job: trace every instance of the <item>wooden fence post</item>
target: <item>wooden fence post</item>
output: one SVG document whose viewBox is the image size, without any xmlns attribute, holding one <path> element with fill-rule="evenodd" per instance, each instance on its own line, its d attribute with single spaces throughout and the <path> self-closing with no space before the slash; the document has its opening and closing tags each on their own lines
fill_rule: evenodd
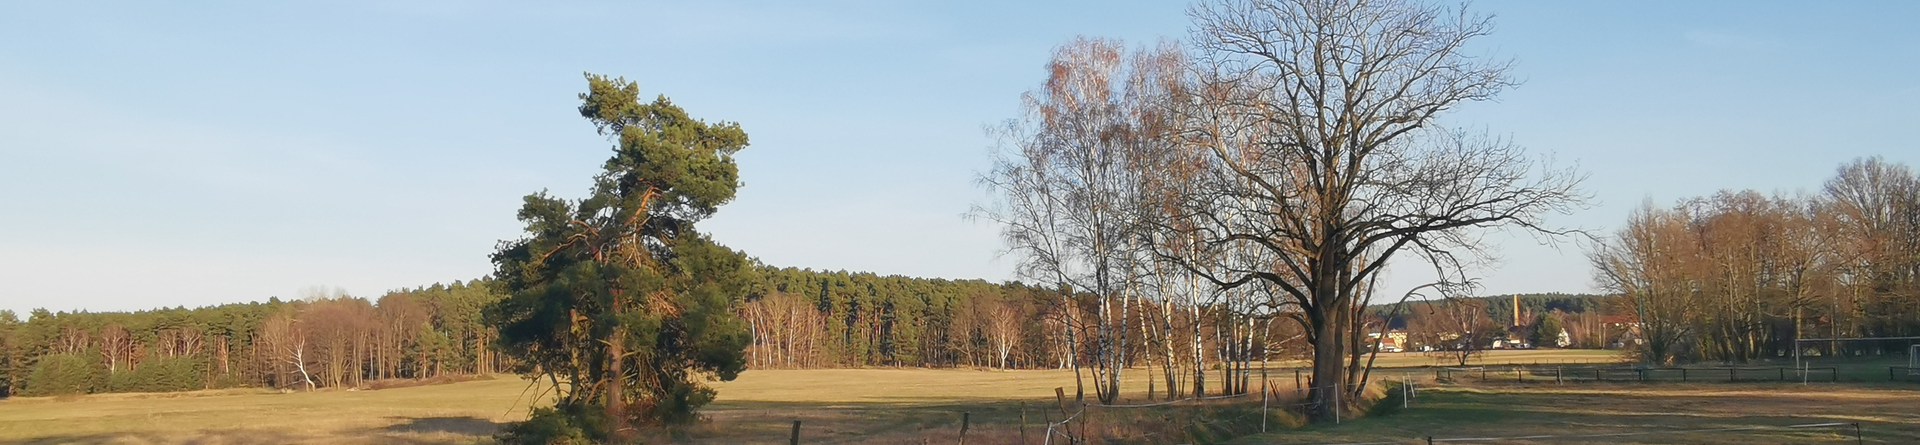
<svg viewBox="0 0 1920 445">
<path fill-rule="evenodd" d="M 1064 387 L 1056 387 L 1056 396 L 1058 407 L 1063 416 L 1067 415 L 1066 407 L 1064 399 Z"/>
<path fill-rule="evenodd" d="M 799 445 L 799 437 L 801 425 L 801 420 L 795 420 L 792 426 L 790 438 L 790 445 Z"/>
<path fill-rule="evenodd" d="M 1087 409 L 1087 404 L 1083 402 L 1081 408 L 1081 414 L 1089 416 L 1086 418 L 1081 419 L 1081 431 L 1080 440 L 1087 441 L 1089 437 L 1087 430 L 1092 417 L 1091 414 L 1086 413 Z"/>
<path fill-rule="evenodd" d="M 1027 423 L 1027 409 L 1026 402 L 1022 400 L 1020 407 L 1021 407 L 1020 418 L 1020 429 L 1021 445 L 1027 445 L 1028 442 L 1026 429 Z"/>
<path fill-rule="evenodd" d="M 1261 389 L 1262 399 L 1261 433 L 1267 433 L 1267 426 L 1268 412 L 1270 403 L 1267 371 L 1264 365 L 1262 371 Z"/>
<path fill-rule="evenodd" d="M 963 412 L 962 423 L 959 434 L 959 445 L 964 445 L 967 431 L 968 431 L 970 424 L 970 412 Z"/>
</svg>

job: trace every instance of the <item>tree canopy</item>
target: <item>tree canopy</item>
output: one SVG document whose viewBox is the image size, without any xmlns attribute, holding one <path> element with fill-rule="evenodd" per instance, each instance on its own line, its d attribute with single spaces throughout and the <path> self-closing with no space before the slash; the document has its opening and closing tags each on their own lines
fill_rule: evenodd
<svg viewBox="0 0 1920 445">
<path fill-rule="evenodd" d="M 570 201 L 541 192 L 527 196 L 517 216 L 525 225 L 525 237 L 502 243 L 492 258 L 508 296 L 487 310 L 488 321 L 500 329 L 500 346 L 521 361 L 520 371 L 553 384 L 561 412 L 590 417 L 604 413 L 604 419 L 581 423 L 607 425 L 601 436 L 635 426 L 685 423 L 693 419 L 694 410 L 712 400 L 714 393 L 700 382 L 709 379 L 732 380 L 744 369 L 748 332 L 733 310 L 744 298 L 751 276 L 748 258 L 701 235 L 693 226 L 733 198 L 740 181 L 732 155 L 748 145 L 747 134 L 734 122 L 709 123 L 693 118 L 663 96 L 642 103 L 635 82 L 589 74 L 579 112 L 614 143 L 612 152 L 587 197 Z"/>
</svg>

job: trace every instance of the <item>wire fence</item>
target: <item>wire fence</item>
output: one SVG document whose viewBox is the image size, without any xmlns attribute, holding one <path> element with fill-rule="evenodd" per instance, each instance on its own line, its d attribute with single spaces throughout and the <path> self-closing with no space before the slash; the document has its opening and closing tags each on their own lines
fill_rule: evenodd
<svg viewBox="0 0 1920 445">
<path fill-rule="evenodd" d="M 1895 381 L 1920 382 L 1920 367 L 1891 366 L 1889 369 L 1889 380 Z"/>
<path fill-rule="evenodd" d="M 1144 404 L 1091 404 L 1088 406 L 1093 406 L 1103 408 L 1144 408 L 1165 406 L 1188 402 L 1192 402 L 1250 397 L 1254 393 L 1242 393 L 1236 394 L 1217 396 L 1193 397 L 1189 397 L 1173 400 Z"/>
<path fill-rule="evenodd" d="M 1216 396 L 1193 396 L 1172 400 L 1141 404 L 1120 404 L 1080 403 L 1080 410 L 1059 421 L 1048 421 L 1043 444 L 1052 445 L 1057 438 L 1067 444 L 1082 443 L 1089 439 L 1084 434 L 1074 434 L 1073 427 L 1077 420 L 1083 429 L 1092 416 L 1091 409 L 1117 409 L 1121 410 L 1166 407 L 1222 400 L 1259 397 L 1260 409 L 1232 415 L 1214 421 L 1196 422 L 1196 426 L 1248 423 L 1251 417 L 1258 416 L 1258 432 L 1267 432 L 1271 411 L 1290 409 L 1308 410 L 1328 405 L 1343 406 L 1341 402 L 1347 396 L 1344 390 L 1335 390 L 1335 386 L 1284 388 L 1272 384 L 1280 382 L 1261 375 L 1259 390 Z M 1395 382 L 1401 385 L 1393 390 L 1398 392 L 1404 405 L 1416 396 L 1414 373 L 1409 372 Z M 1332 400 L 1314 402 L 1309 394 L 1317 389 L 1326 389 Z M 1055 388 L 1064 415 L 1066 402 L 1063 389 Z M 1157 433 L 1147 433 L 1122 439 L 1144 439 Z M 1334 409 L 1337 424 L 1341 410 Z"/>
<path fill-rule="evenodd" d="M 1824 428 L 1832 428 L 1845 433 L 1850 432 L 1856 443 L 1864 443 L 1863 429 L 1859 423 L 1839 422 L 1783 425 L 1766 425 L 1697 429 L 1637 431 L 1606 433 L 1504 436 L 1468 437 L 1435 437 L 1431 436 L 1388 441 L 1336 443 L 1318 444 L 1322 445 L 1393 445 L 1455 443 L 1496 442 L 1522 440 L 1537 441 L 1548 441 L 1588 439 L 1603 439 L 1633 437 L 1728 432 L 1782 430 L 1800 430 Z"/>
<path fill-rule="evenodd" d="M 1076 436 L 1072 434 L 1070 426 L 1072 421 L 1086 412 L 1086 405 L 1082 405 L 1081 409 L 1068 417 L 1057 422 L 1048 422 L 1043 441 L 1044 445 L 1052 445 L 1055 437 L 1059 437 L 1066 440 L 1066 443 L 1075 443 Z"/>
<path fill-rule="evenodd" d="M 1420 395 L 1422 382 L 1444 383 L 1453 379 L 1476 378 L 1490 383 L 1505 382 L 1694 382 L 1807 381 L 1838 382 L 1838 367 L 1720 367 L 1706 368 L 1654 367 L 1584 367 L 1516 365 L 1401 369 L 1375 373 L 1371 381 L 1385 383 L 1389 396 L 1396 395 L 1401 408 L 1411 408 Z M 1062 420 L 1044 419 L 1043 445 L 1088 443 L 1092 437 L 1086 427 L 1093 418 L 1092 409 L 1143 409 L 1259 396 L 1259 410 L 1233 413 L 1194 425 L 1241 424 L 1240 428 L 1251 428 L 1250 417 L 1259 416 L 1258 432 L 1267 432 L 1272 410 L 1298 409 L 1300 414 L 1328 404 L 1351 409 L 1341 401 L 1348 391 L 1327 387 L 1301 386 L 1302 369 L 1296 369 L 1296 388 L 1282 388 L 1284 379 L 1270 379 L 1266 372 L 1258 372 L 1260 390 L 1216 396 L 1195 396 L 1143 404 L 1106 404 L 1075 401 L 1080 408 L 1071 414 L 1065 412 L 1070 407 L 1063 388 L 1055 388 Z M 1324 445 L 1367 445 L 1459 443 L 1596 439 L 1702 433 L 1827 428 L 1851 428 L 1856 442 L 1865 443 L 1859 423 L 1834 422 L 1785 425 L 1765 425 L 1699 429 L 1666 429 L 1606 433 L 1463 437 L 1427 437 L 1371 442 L 1349 442 Z M 1890 366 L 1888 378 L 1898 381 L 1920 381 L 1920 367 Z M 1101 437 L 1102 440 L 1144 440 L 1167 432 L 1134 432 L 1122 437 Z M 1027 419 L 1024 403 L 1020 419 L 1020 443 L 1026 443 Z M 1330 390 L 1331 400 L 1315 402 L 1310 393 L 1319 389 Z M 795 420 L 791 433 L 793 445 L 800 443 L 800 422 Z M 968 429 L 964 413 L 959 437 L 964 445 Z M 1424 371 L 1433 371 L 1434 381 L 1423 380 Z M 1336 424 L 1344 409 L 1333 409 Z M 1391 398 L 1375 403 L 1395 403 Z"/>
<path fill-rule="evenodd" d="M 1715 368 L 1647 367 L 1546 367 L 1513 366 L 1507 367 L 1434 368 L 1435 380 L 1448 381 L 1469 378 L 1490 382 L 1540 383 L 1621 382 L 1834 382 L 1839 381 L 1839 369 L 1835 367 L 1721 367 Z"/>
<path fill-rule="evenodd" d="M 1838 367 L 1715 367 L 1711 368 L 1647 367 L 1582 367 L 1513 365 L 1430 368 L 1435 380 L 1442 383 L 1455 379 L 1479 379 L 1490 383 L 1507 382 L 1541 383 L 1604 382 L 1677 382 L 1838 381 Z M 1095 409 L 1114 409 L 1121 410 L 1169 407 L 1220 400 L 1259 397 L 1259 410 L 1234 413 L 1196 424 L 1241 424 L 1240 428 L 1252 428 L 1247 418 L 1259 416 L 1258 431 L 1267 433 L 1271 410 L 1313 411 L 1328 404 L 1345 407 L 1341 400 L 1348 391 L 1302 385 L 1297 375 L 1295 388 L 1282 388 L 1284 379 L 1270 379 L 1268 375 L 1259 375 L 1259 390 L 1216 396 L 1191 396 L 1178 399 L 1139 404 L 1077 402 L 1078 410 L 1070 414 L 1065 413 L 1070 406 L 1062 388 L 1056 388 L 1060 411 L 1065 417 L 1058 420 L 1046 419 L 1043 445 L 1088 443 L 1092 438 L 1087 430 Z M 1578 440 L 1703 433 L 1828 428 L 1851 428 L 1856 442 L 1864 441 L 1859 423 L 1834 422 L 1786 425 L 1767 425 L 1698 429 L 1666 429 L 1588 434 L 1559 434 L 1471 437 L 1427 437 L 1371 442 L 1352 442 L 1327 445 L 1374 445 Z M 1370 380 L 1387 384 L 1389 395 L 1396 395 L 1401 408 L 1411 408 L 1420 395 L 1425 370 L 1405 369 L 1375 374 Z M 1893 366 L 1889 368 L 1889 379 L 1920 381 L 1920 367 Z M 1124 437 L 1104 437 L 1103 440 L 1145 440 L 1164 432 L 1136 432 Z M 1332 400 L 1315 402 L 1310 394 L 1316 390 L 1328 390 Z M 1024 444 L 1026 419 L 1023 405 L 1021 419 L 1021 436 Z M 793 443 L 799 443 L 799 424 L 796 420 L 793 431 Z M 967 426 L 963 419 L 960 435 L 964 444 Z M 1336 424 L 1343 409 L 1332 409 Z M 1375 403 L 1396 403 L 1392 399 Z"/>
</svg>

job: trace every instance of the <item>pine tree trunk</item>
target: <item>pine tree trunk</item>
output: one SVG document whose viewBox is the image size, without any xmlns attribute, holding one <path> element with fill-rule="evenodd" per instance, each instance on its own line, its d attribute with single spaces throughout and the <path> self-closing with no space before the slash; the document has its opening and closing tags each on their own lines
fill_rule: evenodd
<svg viewBox="0 0 1920 445">
<path fill-rule="evenodd" d="M 623 345 L 624 327 L 616 327 L 609 336 L 608 343 L 608 364 L 606 380 L 608 387 L 608 392 L 606 400 L 606 413 L 616 437 L 620 437 L 620 431 L 626 429 L 624 366 L 624 350 Z"/>
</svg>

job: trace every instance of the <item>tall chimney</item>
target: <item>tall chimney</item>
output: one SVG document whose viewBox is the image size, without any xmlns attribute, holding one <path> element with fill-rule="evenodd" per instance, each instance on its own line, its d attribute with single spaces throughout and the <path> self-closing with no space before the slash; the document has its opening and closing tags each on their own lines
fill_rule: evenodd
<svg viewBox="0 0 1920 445">
<path fill-rule="evenodd" d="M 1518 327 L 1521 326 L 1520 319 L 1520 310 L 1518 294 L 1512 295 L 1513 301 L 1513 322 L 1512 326 Z"/>
</svg>

